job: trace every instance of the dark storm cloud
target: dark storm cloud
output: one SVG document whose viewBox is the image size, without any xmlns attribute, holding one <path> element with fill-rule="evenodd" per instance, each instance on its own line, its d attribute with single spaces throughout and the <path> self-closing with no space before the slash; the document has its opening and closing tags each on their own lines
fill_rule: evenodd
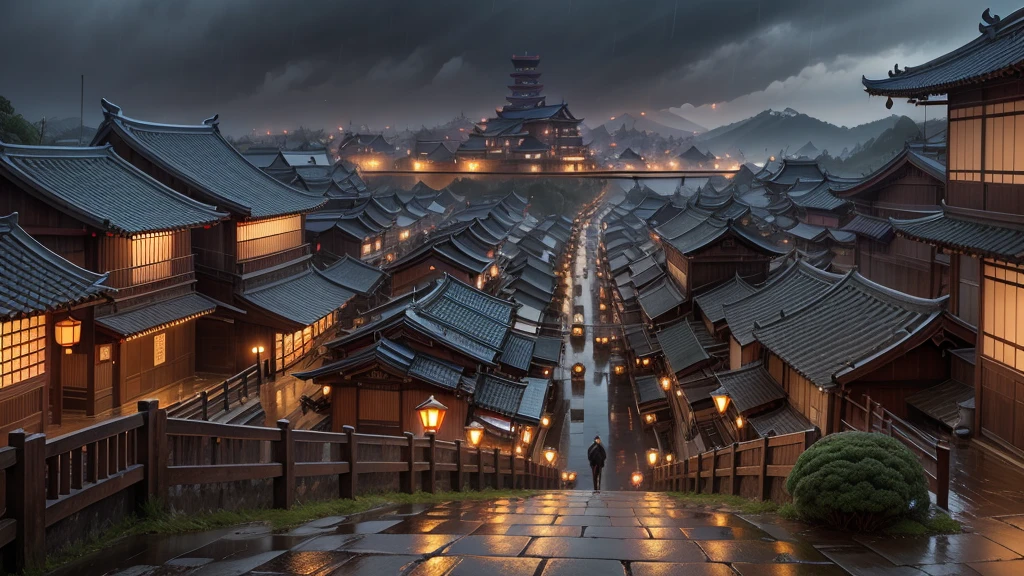
<svg viewBox="0 0 1024 576">
<path fill-rule="evenodd" d="M 566 98 L 581 116 L 638 107 L 657 108 L 729 100 L 794 75 L 807 66 L 845 56 L 867 56 L 901 44 L 913 45 L 971 33 L 981 9 L 976 3 L 954 0 L 689 0 L 580 0 L 458 1 L 365 0 L 312 2 L 235 0 L 122 1 L 36 0 L 5 4 L 0 15 L 0 47 L 8 55 L 0 69 L 0 91 L 30 118 L 77 115 L 79 73 L 87 77 L 86 110 L 95 120 L 100 95 L 120 103 L 128 114 L 169 121 L 194 121 L 220 111 L 226 128 L 234 133 L 291 126 L 299 122 L 319 126 L 349 121 L 406 124 L 444 119 L 461 111 L 476 115 L 502 103 L 511 53 L 540 53 L 549 99 Z M 860 95 L 858 86 L 850 86 L 851 97 Z"/>
</svg>

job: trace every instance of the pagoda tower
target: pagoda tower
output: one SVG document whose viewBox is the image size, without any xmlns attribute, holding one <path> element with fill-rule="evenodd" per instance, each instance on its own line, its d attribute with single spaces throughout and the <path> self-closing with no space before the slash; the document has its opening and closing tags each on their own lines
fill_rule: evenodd
<svg viewBox="0 0 1024 576">
<path fill-rule="evenodd" d="M 513 55 L 511 60 L 515 70 L 510 75 L 514 83 L 508 86 L 511 94 L 505 98 L 510 103 L 504 106 L 504 110 L 519 110 L 533 108 L 545 105 L 545 98 L 542 94 L 543 86 L 539 80 L 541 73 L 537 70 L 540 60 L 540 56 L 519 56 Z"/>
</svg>

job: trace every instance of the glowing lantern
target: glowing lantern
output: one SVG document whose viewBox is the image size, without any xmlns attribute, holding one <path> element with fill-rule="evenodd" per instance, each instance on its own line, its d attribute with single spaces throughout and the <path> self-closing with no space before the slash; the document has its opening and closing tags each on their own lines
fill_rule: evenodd
<svg viewBox="0 0 1024 576">
<path fill-rule="evenodd" d="M 622 365 L 616 365 L 614 368 L 614 373 L 617 375 L 623 375 L 625 371 L 625 367 Z"/>
<path fill-rule="evenodd" d="M 491 265 L 490 270 L 490 275 L 495 278 L 499 276 L 500 272 L 500 270 L 496 263 Z"/>
<path fill-rule="evenodd" d="M 543 371 L 543 375 L 545 376 L 549 376 L 550 374 L 550 369 L 545 368 Z"/>
<path fill-rule="evenodd" d="M 545 449 L 543 455 L 545 459 L 549 465 L 553 464 L 557 457 L 557 453 L 555 449 L 549 447 Z"/>
<path fill-rule="evenodd" d="M 448 408 L 439 402 L 431 395 L 427 400 L 419 405 L 415 408 L 418 414 L 425 433 L 436 433 L 441 426 Z"/>
<path fill-rule="evenodd" d="M 517 445 L 515 448 L 515 453 L 518 455 L 522 455 L 523 453 L 523 449 L 521 445 Z"/>
<path fill-rule="evenodd" d="M 735 423 L 738 429 L 742 429 L 744 425 L 744 420 L 742 416 L 737 416 Z"/>
<path fill-rule="evenodd" d="M 727 410 L 730 404 L 731 400 L 730 396 L 727 394 L 712 394 L 712 398 L 715 404 L 716 408 L 720 414 L 724 414 Z"/>
<path fill-rule="evenodd" d="M 72 354 L 71 347 L 79 343 L 81 338 L 81 321 L 70 316 L 54 324 L 54 334 L 56 342 L 65 349 L 65 354 Z"/>
<path fill-rule="evenodd" d="M 569 472 L 569 481 L 571 482 L 575 482 L 577 475 L 577 473 L 573 471 Z"/>
<path fill-rule="evenodd" d="M 651 424 L 655 422 L 656 418 L 654 414 L 650 413 L 646 414 L 645 415 L 645 419 L 646 423 Z"/>
<path fill-rule="evenodd" d="M 646 457 L 647 455 L 647 460 L 650 466 L 655 466 L 658 460 L 659 454 L 657 449 L 652 448 L 647 451 Z"/>
<path fill-rule="evenodd" d="M 324 396 L 329 396 L 331 392 L 331 386 L 327 385 L 323 385 L 325 386 L 322 386 L 322 392 Z"/>
<path fill-rule="evenodd" d="M 665 455 L 665 461 L 667 464 L 671 464 L 673 462 L 674 458 L 673 453 L 669 453 Z"/>
<path fill-rule="evenodd" d="M 641 364 L 646 367 L 650 365 L 650 358 L 643 358 Z"/>
<path fill-rule="evenodd" d="M 631 477 L 631 481 L 634 487 L 639 488 L 643 483 L 644 479 L 644 475 L 639 471 L 635 471 Z"/>
<path fill-rule="evenodd" d="M 549 427 L 551 422 L 549 416 L 547 415 L 543 415 L 540 421 L 541 426 L 545 428 Z"/>
<path fill-rule="evenodd" d="M 667 391 L 670 389 L 671 385 L 671 380 L 670 378 L 666 376 L 661 378 L 660 383 L 663 390 Z"/>
<path fill-rule="evenodd" d="M 577 363 L 573 365 L 572 369 L 574 374 L 578 376 L 583 375 L 585 371 L 585 366 L 581 363 Z"/>
<path fill-rule="evenodd" d="M 531 442 L 532 438 L 532 428 L 528 426 L 524 426 L 522 430 L 522 440 L 523 444 L 527 444 L 527 445 Z"/>
<path fill-rule="evenodd" d="M 561 478 L 563 482 L 568 482 L 569 477 L 569 473 L 567 471 L 563 471 L 561 474 Z"/>
<path fill-rule="evenodd" d="M 474 422 L 465 427 L 466 439 L 472 447 L 477 447 L 481 444 L 484 434 L 484 427 L 477 422 Z"/>
</svg>

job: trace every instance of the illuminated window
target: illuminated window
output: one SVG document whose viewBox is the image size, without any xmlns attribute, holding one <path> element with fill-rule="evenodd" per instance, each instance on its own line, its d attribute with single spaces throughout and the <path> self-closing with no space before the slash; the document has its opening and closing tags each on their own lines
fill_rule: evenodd
<svg viewBox="0 0 1024 576">
<path fill-rule="evenodd" d="M 364 243 L 362 246 L 362 255 L 369 255 L 372 251 L 372 244 L 370 243 Z"/>
<path fill-rule="evenodd" d="M 476 288 L 482 290 L 485 283 L 485 276 L 480 274 L 477 278 L 476 283 Z"/>
<path fill-rule="evenodd" d="M 375 247 L 375 251 L 380 251 L 382 248 L 382 240 L 378 237 L 375 241 L 374 245 Z"/>
<path fill-rule="evenodd" d="M 410 236 L 411 232 L 408 230 L 402 230 L 399 234 L 399 241 L 403 241 L 407 240 Z"/>
<path fill-rule="evenodd" d="M 163 364 L 166 359 L 166 333 L 161 333 L 154 336 L 153 342 L 154 346 L 154 356 L 153 365 L 156 366 Z"/>
<path fill-rule="evenodd" d="M 983 287 L 984 287 L 982 328 L 983 336 L 983 355 L 997 362 L 1018 370 L 1024 370 L 1024 267 L 986 259 L 984 266 Z"/>
<path fill-rule="evenodd" d="M 172 232 L 135 235 L 131 239 L 132 261 L 132 285 L 138 285 L 143 284 L 169 277 L 171 273 L 172 244 Z"/>
<path fill-rule="evenodd" d="M 261 220 L 250 222 L 241 222 L 237 224 L 237 260 L 247 260 L 279 252 L 302 245 L 301 216 L 295 215 Z"/>
<path fill-rule="evenodd" d="M 332 312 L 310 325 L 296 332 L 285 334 L 279 333 L 275 334 L 275 354 L 278 372 L 283 370 L 312 350 L 315 340 L 335 324 L 335 314 Z"/>
<path fill-rule="evenodd" d="M 112 359 L 112 344 L 105 344 L 98 347 L 97 357 L 99 362 L 106 362 Z"/>
<path fill-rule="evenodd" d="M 1024 145 L 1018 148 L 1015 141 L 1024 137 L 1024 101 L 985 105 L 985 129 L 984 152 L 985 182 L 1012 184 L 1024 184 Z"/>
<path fill-rule="evenodd" d="M 970 181 L 980 181 L 982 139 L 981 138 L 981 119 L 982 107 L 978 106 L 951 111 L 949 126 L 949 167 L 951 180 Z"/>
<path fill-rule="evenodd" d="M 22 319 L 0 322 L 0 384 L 4 387 L 18 383 L 45 373 L 45 349 L 46 333 L 45 318 L 41 315 Z"/>
</svg>

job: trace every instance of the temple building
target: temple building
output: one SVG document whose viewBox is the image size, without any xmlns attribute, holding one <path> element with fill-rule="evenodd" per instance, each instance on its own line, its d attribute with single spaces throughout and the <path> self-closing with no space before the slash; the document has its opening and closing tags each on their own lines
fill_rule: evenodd
<svg viewBox="0 0 1024 576">
<path fill-rule="evenodd" d="M 0 145 L 0 212 L 19 212 L 21 225 L 41 243 L 78 266 L 108 276 L 106 284 L 116 290 L 110 301 L 95 306 L 95 337 L 90 331 L 90 347 L 80 347 L 60 359 L 66 366 L 59 384 L 64 408 L 92 416 L 123 405 L 165 387 L 196 377 L 196 340 L 198 319 L 231 307 L 197 293 L 192 240 L 193 231 L 220 230 L 227 213 L 173 191 L 117 155 L 111 146 L 69 148 Z"/>
<path fill-rule="evenodd" d="M 583 120 L 572 115 L 566 103 L 547 105 L 538 69 L 540 56 L 513 56 L 512 84 L 508 86 L 510 93 L 506 98 L 507 104 L 497 109 L 495 117 L 481 121 L 457 150 L 456 164 L 470 171 L 511 170 L 528 172 L 535 171 L 581 171 L 592 164 L 588 147 L 583 144 L 580 126 Z"/>
<path fill-rule="evenodd" d="M 168 125 L 127 118 L 118 106 L 103 100 L 104 118 L 93 144 L 111 144 L 117 154 L 175 191 L 228 212 L 229 220 L 218 226 L 194 228 L 191 235 L 199 292 L 227 305 L 198 321 L 195 346 L 197 370 L 234 374 L 258 360 L 252 349 L 262 347 L 271 373 L 279 373 L 301 360 L 333 331 L 339 312 L 355 294 L 311 266 L 310 246 L 304 242 L 304 216 L 327 202 L 323 196 L 308 194 L 283 184 L 244 159 L 220 134 L 217 115 L 198 125 Z"/>
<path fill-rule="evenodd" d="M 7 445 L 7 432 L 20 428 L 28 432 L 45 432 L 50 424 L 60 425 L 63 408 L 63 373 L 91 372 L 93 365 L 100 374 L 103 361 L 109 372 L 110 361 L 97 357 L 92 318 L 94 305 L 102 302 L 111 291 L 105 285 L 107 276 L 90 272 L 62 258 L 31 237 L 19 224 L 18 213 L 0 217 L 0 433 L 0 445 Z M 65 340 L 62 325 L 70 322 L 71 339 Z"/>
<path fill-rule="evenodd" d="M 971 42 L 929 62 L 902 70 L 897 66 L 884 79 L 863 79 L 868 94 L 909 100 L 925 105 L 946 103 L 948 107 L 948 159 L 944 203 L 940 212 L 919 218 L 889 218 L 896 235 L 934 246 L 950 257 L 949 309 L 956 310 L 969 294 L 965 287 L 977 283 L 979 291 L 976 319 L 978 330 L 973 432 L 1016 452 L 1024 452 L 1024 323 L 1019 312 L 1024 309 L 1024 160 L 1019 167 L 1015 159 L 1024 157 L 1024 90 L 1019 81 L 1019 69 L 1024 63 L 1024 47 L 1018 42 L 1024 26 L 1024 8 L 1001 19 L 984 11 L 979 36 Z M 931 100 L 945 93 L 945 100 Z"/>
</svg>

